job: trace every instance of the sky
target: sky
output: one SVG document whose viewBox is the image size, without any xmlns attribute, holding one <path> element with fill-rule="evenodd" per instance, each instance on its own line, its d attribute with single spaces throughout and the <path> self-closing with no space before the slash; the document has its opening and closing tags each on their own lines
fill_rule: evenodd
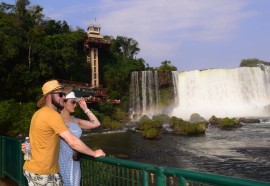
<svg viewBox="0 0 270 186">
<path fill-rule="evenodd" d="M 179 71 L 188 71 L 215 68 L 238 68 L 242 59 L 255 58 L 265 61 L 270 62 L 270 0 L 30 0 L 31 5 L 37 4 L 44 8 L 43 13 L 48 18 L 60 21 L 65 21 L 74 29 L 81 28 L 87 31 L 88 26 L 95 23 L 101 26 L 101 34 L 115 37 L 123 36 L 135 39 L 139 44 L 140 51 L 136 58 L 142 58 L 152 67 L 159 67 L 164 60 L 171 61 L 172 65 L 176 66 Z M 3 2 L 14 4 L 16 0 L 4 0 Z"/>
</svg>

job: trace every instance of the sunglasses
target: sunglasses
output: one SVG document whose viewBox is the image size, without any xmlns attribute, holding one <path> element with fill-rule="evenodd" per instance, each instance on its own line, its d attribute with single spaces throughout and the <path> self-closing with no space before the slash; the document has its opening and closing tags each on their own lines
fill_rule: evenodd
<svg viewBox="0 0 270 186">
<path fill-rule="evenodd" d="M 66 96 L 66 93 L 62 92 L 53 92 L 50 94 L 59 94 L 57 95 L 61 98 L 64 96 Z"/>
<path fill-rule="evenodd" d="M 77 103 L 75 102 L 77 101 L 73 100 L 69 102 L 74 105 Z"/>
</svg>

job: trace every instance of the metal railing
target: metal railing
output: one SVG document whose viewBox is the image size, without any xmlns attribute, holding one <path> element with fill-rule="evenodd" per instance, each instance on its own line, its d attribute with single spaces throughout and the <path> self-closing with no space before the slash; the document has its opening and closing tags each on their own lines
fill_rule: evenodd
<svg viewBox="0 0 270 186">
<path fill-rule="evenodd" d="M 24 161 L 23 158 L 23 154 L 21 151 L 21 146 L 22 140 L 10 137 L 2 136 L 0 136 L 1 147 L 0 172 L 0 178 L 2 178 L 6 176 L 13 180 L 14 181 L 20 186 L 26 186 L 27 184 L 26 178 L 24 177 L 23 172 L 23 165 Z"/>
<path fill-rule="evenodd" d="M 81 159 L 81 185 L 86 186 L 159 186 L 209 186 L 269 186 L 270 182 L 265 182 L 253 180 L 224 176 L 213 174 L 181 169 L 177 168 L 159 166 L 115 158 L 107 157 L 93 158 L 84 154 Z M 1 149 L 0 158 L 0 178 L 7 176 L 16 182 L 20 186 L 24 186 L 28 184 L 22 172 L 23 164 L 23 155 L 21 152 L 21 144 L 22 140 L 4 136 L 0 136 L 0 145 Z"/>
<path fill-rule="evenodd" d="M 224 176 L 213 174 L 187 170 L 176 168 L 159 166 L 120 159 L 107 157 L 101 157 L 96 159 L 89 156 L 83 155 L 81 161 L 81 170 L 82 174 L 81 185 L 84 186 L 94 185 L 97 186 L 130 186 L 128 185 L 135 186 L 153 186 L 151 185 L 160 186 L 209 186 L 207 185 L 216 186 L 269 186 L 270 182 L 264 182 L 253 180 Z"/>
</svg>

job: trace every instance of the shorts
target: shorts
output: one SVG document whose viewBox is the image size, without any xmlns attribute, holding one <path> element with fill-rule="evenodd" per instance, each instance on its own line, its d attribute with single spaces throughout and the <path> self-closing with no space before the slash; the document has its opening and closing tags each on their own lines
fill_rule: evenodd
<svg viewBox="0 0 270 186">
<path fill-rule="evenodd" d="M 63 182 L 61 177 L 60 174 L 56 174 L 42 175 L 37 174 L 29 172 L 30 171 L 24 170 L 23 172 L 25 177 L 26 177 L 29 186 L 63 186 Z"/>
</svg>

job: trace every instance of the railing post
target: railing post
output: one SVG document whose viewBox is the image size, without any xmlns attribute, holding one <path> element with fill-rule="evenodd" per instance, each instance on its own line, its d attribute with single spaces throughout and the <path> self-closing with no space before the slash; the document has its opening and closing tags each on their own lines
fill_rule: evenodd
<svg viewBox="0 0 270 186">
<path fill-rule="evenodd" d="M 149 184 L 149 175 L 147 171 L 146 170 L 142 170 L 142 185 L 144 186 L 148 186 Z"/>
<path fill-rule="evenodd" d="M 180 177 L 179 180 L 180 178 L 179 182 L 179 186 L 186 186 L 186 181 L 182 176 L 178 176 Z"/>
<path fill-rule="evenodd" d="M 157 173 L 156 171 L 157 179 L 157 186 L 165 186 L 166 184 L 166 176 L 164 175 L 165 167 L 157 167 Z"/>
</svg>

